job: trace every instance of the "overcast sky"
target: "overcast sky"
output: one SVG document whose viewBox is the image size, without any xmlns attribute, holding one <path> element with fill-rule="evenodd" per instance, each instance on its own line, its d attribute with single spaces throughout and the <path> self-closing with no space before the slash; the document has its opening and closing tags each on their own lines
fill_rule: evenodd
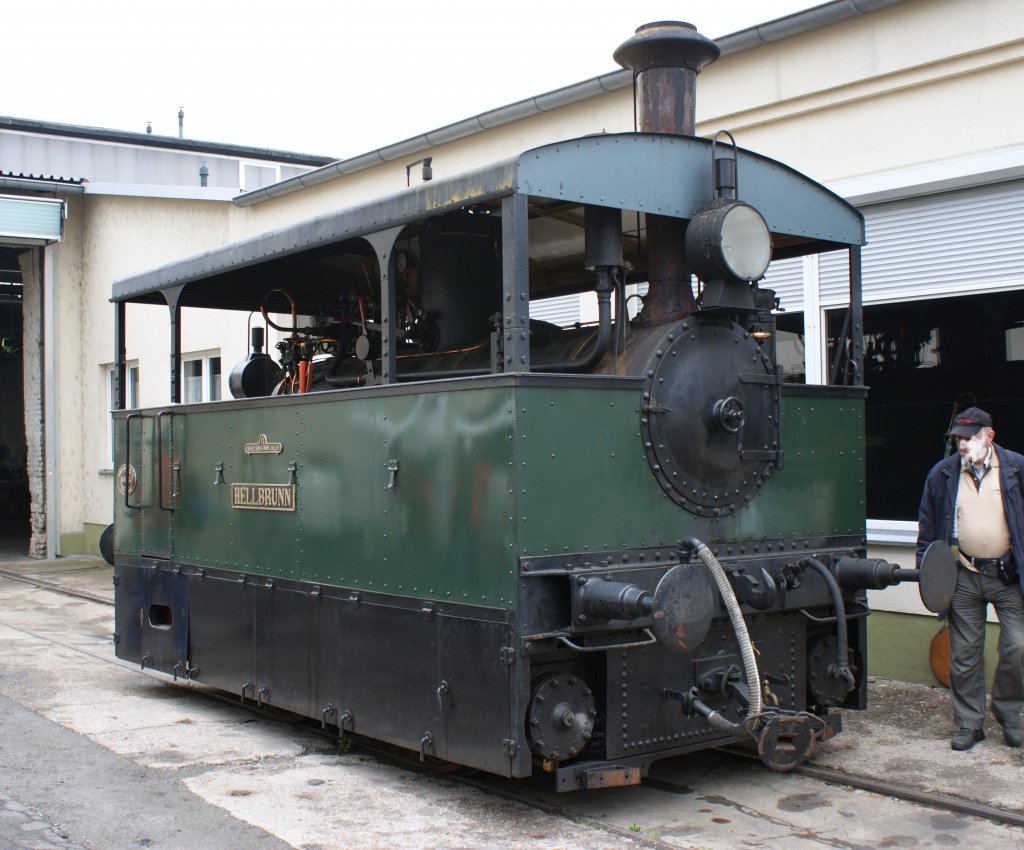
<svg viewBox="0 0 1024 850">
<path fill-rule="evenodd" d="M 179 0 L 161 3 L 112 0 L 45 0 L 25 6 L 21 21 L 4 40 L 0 115 L 143 132 L 150 120 L 155 134 L 178 135 L 177 112 L 183 106 L 186 138 L 321 154 L 343 159 L 494 108 L 617 69 L 611 52 L 641 24 L 657 20 L 688 20 L 708 37 L 717 37 L 818 4 L 804 0 L 516 0 L 509 2 L 478 0 L 398 0 L 251 2 Z"/>
</svg>

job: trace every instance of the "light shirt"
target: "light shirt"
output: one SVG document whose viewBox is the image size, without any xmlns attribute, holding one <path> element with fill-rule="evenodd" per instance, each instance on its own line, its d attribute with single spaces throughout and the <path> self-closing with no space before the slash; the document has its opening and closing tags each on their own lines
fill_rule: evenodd
<svg viewBox="0 0 1024 850">
<path fill-rule="evenodd" d="M 961 562 L 973 569 L 963 554 L 978 558 L 1001 558 L 1010 551 L 1010 535 L 1003 508 L 998 455 L 990 448 L 988 457 L 979 469 L 968 460 L 961 465 L 954 518 L 954 531 L 961 553 Z"/>
</svg>

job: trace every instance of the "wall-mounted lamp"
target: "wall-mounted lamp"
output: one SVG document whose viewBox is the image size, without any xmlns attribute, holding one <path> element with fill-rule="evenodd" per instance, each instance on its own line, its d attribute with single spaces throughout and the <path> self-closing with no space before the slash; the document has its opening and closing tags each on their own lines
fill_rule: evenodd
<svg viewBox="0 0 1024 850">
<path fill-rule="evenodd" d="M 405 165 L 407 177 L 407 186 L 410 186 L 410 176 L 411 170 L 414 166 L 422 164 L 421 176 L 423 181 L 430 181 L 432 178 L 432 157 L 426 157 Z"/>
<path fill-rule="evenodd" d="M 200 183 L 201 187 L 208 187 L 208 182 L 209 170 L 207 165 L 204 160 L 201 164 L 199 171 Z"/>
</svg>

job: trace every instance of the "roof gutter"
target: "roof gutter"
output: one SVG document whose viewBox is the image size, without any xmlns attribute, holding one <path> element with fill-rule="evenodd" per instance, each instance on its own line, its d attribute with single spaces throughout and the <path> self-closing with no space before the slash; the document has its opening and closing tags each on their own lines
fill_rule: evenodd
<svg viewBox="0 0 1024 850">
<path fill-rule="evenodd" d="M 374 167 L 382 163 L 410 157 L 429 149 L 573 104 L 632 85 L 632 71 L 622 69 L 501 107 L 355 157 L 337 161 L 289 179 L 234 197 L 234 203 L 240 207 L 250 206 Z M 723 57 L 817 30 L 905 2 L 905 0 L 834 0 L 826 3 L 716 39 Z"/>
<path fill-rule="evenodd" d="M 64 194 L 83 194 L 86 186 L 80 183 L 74 183 L 54 180 L 31 179 L 1 176 L 0 181 L 0 190 L 17 190 L 37 192 L 50 192 Z"/>
</svg>

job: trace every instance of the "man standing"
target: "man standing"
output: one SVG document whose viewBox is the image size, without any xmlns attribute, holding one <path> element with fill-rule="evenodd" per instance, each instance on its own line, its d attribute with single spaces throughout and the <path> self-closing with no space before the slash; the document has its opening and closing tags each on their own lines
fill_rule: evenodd
<svg viewBox="0 0 1024 850">
<path fill-rule="evenodd" d="M 949 436 L 955 439 L 958 452 L 935 465 L 927 476 L 919 511 L 918 566 L 927 546 L 936 539 L 950 542 L 958 562 L 956 587 L 949 610 L 950 678 L 956 731 L 950 743 L 953 750 L 968 750 L 985 737 L 983 729 L 986 701 L 983 656 L 987 605 L 993 603 L 1000 625 L 997 666 L 992 686 L 992 711 L 1002 727 L 1007 746 L 1022 747 L 1021 711 L 1024 706 L 1024 591 L 1018 565 L 1024 562 L 1024 505 L 1021 492 L 1024 457 L 995 444 L 991 416 L 974 406 L 957 415 Z"/>
</svg>

